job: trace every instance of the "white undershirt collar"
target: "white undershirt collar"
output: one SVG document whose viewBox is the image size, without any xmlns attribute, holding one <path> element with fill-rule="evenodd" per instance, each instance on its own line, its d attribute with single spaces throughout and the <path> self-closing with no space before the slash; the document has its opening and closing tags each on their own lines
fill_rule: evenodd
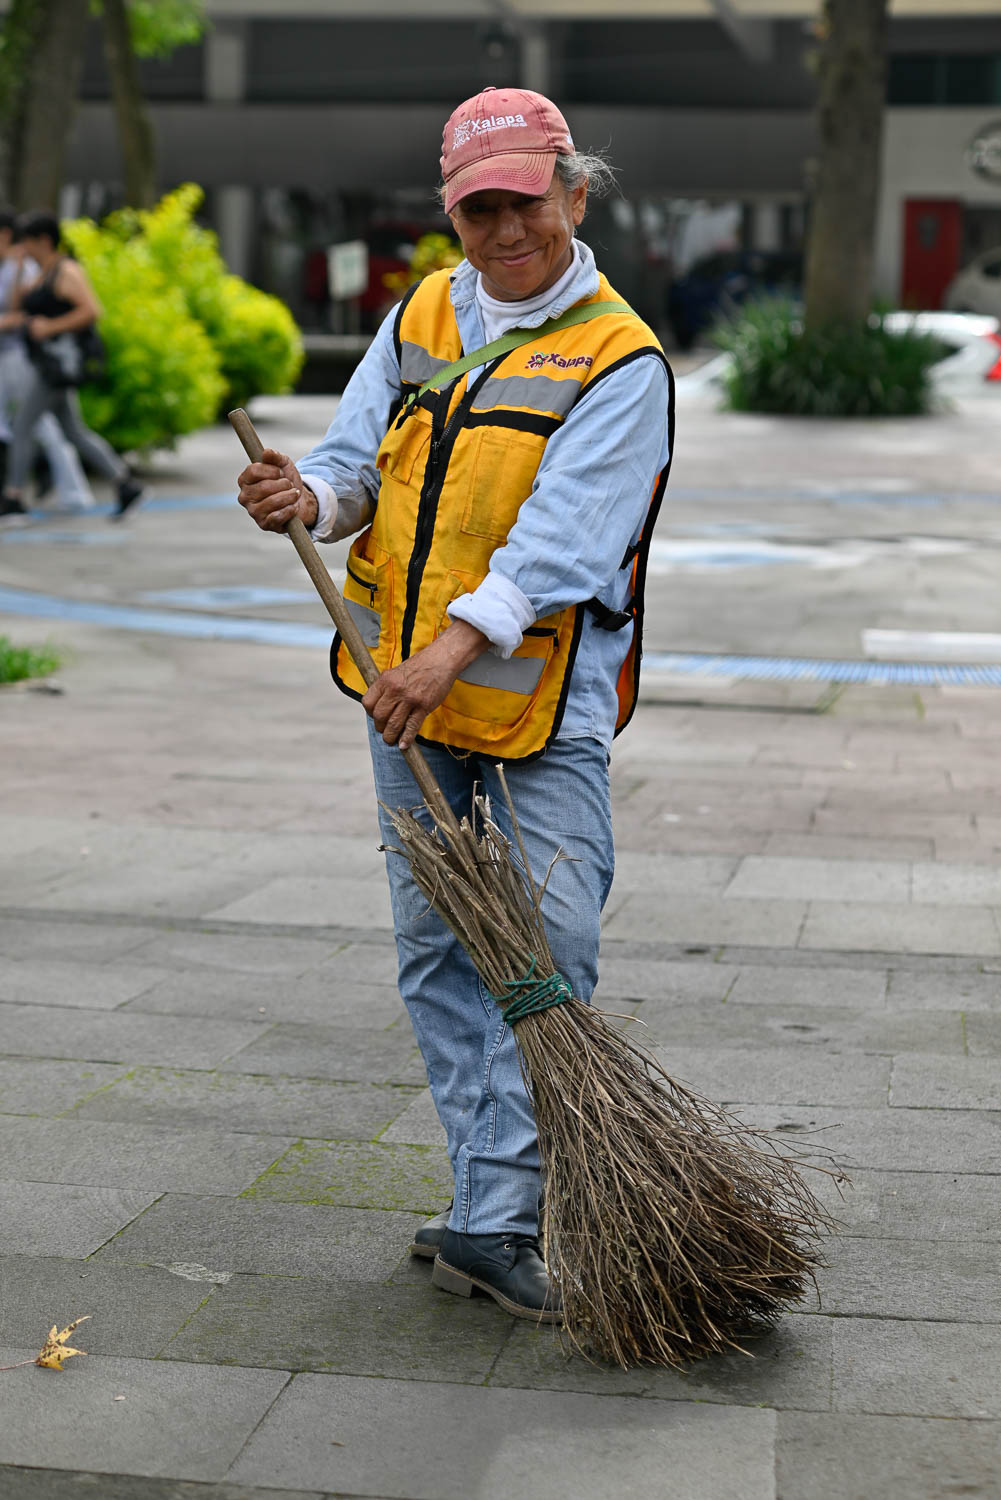
<svg viewBox="0 0 1001 1500">
<path fill-rule="evenodd" d="M 486 342 L 490 343 L 512 328 L 520 326 L 525 318 L 544 309 L 566 291 L 579 270 L 581 262 L 578 245 L 575 239 L 572 243 L 572 258 L 568 269 L 554 285 L 531 297 L 515 302 L 501 301 L 490 296 L 484 289 L 482 275 L 477 273 L 475 289 L 475 300 L 483 322 Z"/>
</svg>

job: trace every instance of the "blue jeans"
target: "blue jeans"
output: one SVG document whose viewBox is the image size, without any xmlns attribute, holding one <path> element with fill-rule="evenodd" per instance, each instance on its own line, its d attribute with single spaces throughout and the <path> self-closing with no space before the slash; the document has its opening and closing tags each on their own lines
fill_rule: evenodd
<svg viewBox="0 0 1001 1500">
<path fill-rule="evenodd" d="M 403 855 L 386 853 L 399 962 L 399 985 L 426 1065 L 431 1093 L 445 1131 L 456 1184 L 450 1228 L 467 1234 L 536 1233 L 538 1225 L 539 1155 L 535 1123 L 513 1036 L 465 952 L 418 891 Z M 597 739 L 559 739 L 539 760 L 504 768 L 534 879 L 540 884 L 559 848 L 569 855 L 553 868 L 543 900 L 543 914 L 555 962 L 581 1000 L 589 1001 L 596 983 L 601 911 L 611 885 L 614 866 L 607 751 Z M 475 786 L 489 794 L 494 820 L 511 837 L 510 819 L 493 762 L 473 755 L 460 759 L 443 749 L 423 749 L 450 805 L 460 817 L 470 812 Z M 423 822 L 430 820 L 402 754 L 385 743 L 368 721 L 377 796 L 390 807 L 418 808 Z M 384 843 L 397 842 L 386 811 L 379 809 Z"/>
</svg>

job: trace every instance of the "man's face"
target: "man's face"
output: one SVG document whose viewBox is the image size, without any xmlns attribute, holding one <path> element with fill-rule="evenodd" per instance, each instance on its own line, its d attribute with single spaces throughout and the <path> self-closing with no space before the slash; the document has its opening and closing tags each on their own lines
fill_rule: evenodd
<svg viewBox="0 0 1001 1500">
<path fill-rule="evenodd" d="M 13 232 L 10 227 L 0 228 L 0 259 L 6 258 L 10 252 L 13 242 Z"/>
<path fill-rule="evenodd" d="M 506 190 L 492 189 L 470 194 L 457 204 L 450 217 L 467 259 L 480 272 L 486 292 L 499 301 L 520 301 L 549 289 L 568 268 L 574 228 L 583 220 L 586 203 L 586 184 L 570 193 L 555 176 L 546 194 L 534 198 Z"/>
</svg>

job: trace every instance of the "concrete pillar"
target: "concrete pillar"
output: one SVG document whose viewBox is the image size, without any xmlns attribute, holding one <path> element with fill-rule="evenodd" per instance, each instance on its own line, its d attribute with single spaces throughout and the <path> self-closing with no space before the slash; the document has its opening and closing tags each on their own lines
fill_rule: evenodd
<svg viewBox="0 0 1001 1500">
<path fill-rule="evenodd" d="M 254 196 L 251 188 L 241 185 L 228 185 L 215 190 L 215 218 L 221 253 L 230 271 L 235 275 L 245 278 L 250 274 L 250 250 L 254 227 Z"/>
<path fill-rule="evenodd" d="M 247 24 L 240 20 L 227 20 L 220 18 L 215 20 L 205 36 L 204 47 L 204 77 L 206 99 L 212 102 L 240 102 L 245 98 L 247 73 Z"/>
<path fill-rule="evenodd" d="M 757 202 L 753 209 L 752 242 L 753 249 L 764 252 L 777 251 L 782 247 L 781 218 L 780 204 L 772 201 Z"/>
<path fill-rule="evenodd" d="M 549 38 L 544 26 L 527 22 L 520 30 L 522 87 L 549 96 L 551 71 Z"/>
<path fill-rule="evenodd" d="M 244 21 L 217 19 L 206 34 L 204 45 L 204 76 L 206 100 L 213 104 L 230 104 L 242 102 L 246 94 L 247 74 L 247 26 Z M 249 272 L 254 210 L 253 194 L 249 186 L 230 184 L 217 188 L 215 196 L 215 217 L 221 252 L 229 268 L 234 274 L 245 277 Z"/>
</svg>

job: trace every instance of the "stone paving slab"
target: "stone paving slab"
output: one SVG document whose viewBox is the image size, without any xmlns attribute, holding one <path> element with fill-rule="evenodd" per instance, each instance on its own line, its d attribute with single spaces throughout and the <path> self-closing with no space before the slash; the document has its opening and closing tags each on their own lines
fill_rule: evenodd
<svg viewBox="0 0 1001 1500">
<path fill-rule="evenodd" d="M 259 1074 L 283 1074 L 347 1082 L 365 1081 L 383 1084 L 423 1084 L 426 1076 L 409 1022 L 404 1016 L 399 1024 L 387 1030 L 313 1024 L 277 1024 L 225 1063 L 225 1070 Z"/>
<path fill-rule="evenodd" d="M 835 1410 L 845 1412 L 998 1419 L 1001 1415 L 1001 1390 L 996 1376 L 1001 1364 L 1001 1327 L 897 1320 L 887 1322 L 869 1318 L 858 1321 L 839 1317 L 833 1320 L 833 1397 Z"/>
<path fill-rule="evenodd" d="M 241 1196 L 283 1201 L 371 1208 L 391 1208 L 435 1215 L 450 1204 L 453 1191 L 453 1177 L 446 1150 L 440 1146 L 387 1145 L 384 1138 L 378 1142 L 298 1143 Z"/>
<path fill-rule="evenodd" d="M 718 897 L 680 896 L 665 902 L 659 896 L 632 894 L 602 927 L 609 937 L 620 939 L 657 937 L 661 940 L 718 944 L 729 943 L 770 947 L 794 947 L 807 910 L 803 901 L 772 901 Z"/>
<path fill-rule="evenodd" d="M 728 1000 L 726 1004 L 672 1005 L 647 1000 L 636 1007 L 635 1016 L 645 1029 L 636 1032 L 637 1039 L 651 1044 L 716 1047 L 720 1049 L 779 1047 L 790 1052 L 813 1050 L 880 1053 L 888 1055 L 911 1052 L 939 1055 L 963 1055 L 969 1038 L 959 1013 L 869 1011 L 803 1006 L 740 1005 Z"/>
<path fill-rule="evenodd" d="M 739 1110 L 740 1118 L 757 1128 L 787 1133 L 795 1144 L 808 1144 L 811 1139 L 834 1154 L 850 1171 L 854 1168 L 888 1171 L 947 1172 L 991 1175 L 997 1172 L 1001 1122 L 995 1114 L 972 1111 L 892 1110 L 859 1110 L 840 1108 L 746 1105 Z"/>
<path fill-rule="evenodd" d="M 141 1015 L 122 1012 L 81 1011 L 51 1006 L 0 1005 L 0 1031 L 6 1052 L 12 1054 L 158 1064 L 180 1067 L 211 1067 L 221 1063 L 267 1031 L 267 1023 Z"/>
<path fill-rule="evenodd" d="M 382 1136 L 380 1141 L 391 1144 L 405 1144 L 427 1147 L 441 1147 L 445 1141 L 445 1132 L 438 1118 L 429 1089 L 424 1089 L 414 1099 Z"/>
<path fill-rule="evenodd" d="M 981 1014 L 964 1015 L 964 1028 L 968 1052 L 971 1057 L 987 1057 L 996 1059 L 1001 1057 L 1001 1013 Z"/>
<path fill-rule="evenodd" d="M 787 1412 L 778 1415 L 776 1447 L 776 1500 L 872 1500 L 876 1496 L 904 1500 L 943 1500 L 947 1497 L 964 1496 L 971 1500 L 994 1500 L 1001 1463 L 1001 1423 L 904 1417 L 827 1415 Z"/>
<path fill-rule="evenodd" d="M 926 1058 L 914 1056 L 895 1058 L 889 1103 L 901 1107 L 1001 1111 L 1001 1071 L 995 1058 L 967 1057 Z"/>
<path fill-rule="evenodd" d="M 985 1254 L 988 1242 L 1001 1242 L 1001 1175 L 978 1175 L 944 1172 L 877 1172 L 852 1170 L 850 1185 L 839 1190 L 831 1180 L 811 1173 L 810 1186 L 835 1217 L 842 1233 L 854 1237 L 915 1240 L 965 1240 L 982 1242 Z"/>
<path fill-rule="evenodd" d="M 946 906 L 951 904 L 1001 906 L 1001 870 L 979 865 L 943 864 L 919 862 L 913 865 L 913 901 Z"/>
<path fill-rule="evenodd" d="M 830 1318 L 786 1313 L 774 1329 L 745 1338 L 744 1350 L 700 1361 L 680 1371 L 641 1366 L 625 1371 L 570 1355 L 553 1329 L 537 1329 L 525 1323 L 515 1324 L 490 1376 L 490 1386 L 585 1392 L 603 1396 L 619 1395 L 673 1401 L 704 1402 L 743 1406 L 826 1411 L 831 1405 L 832 1343 Z"/>
<path fill-rule="evenodd" d="M 0 1219 L 3 1225 L 0 1254 L 53 1255 L 82 1258 L 91 1254 L 156 1200 L 155 1193 L 109 1187 L 84 1187 L 62 1183 L 0 1180 Z"/>
<path fill-rule="evenodd" d="M 798 1047 L 780 1051 L 766 1049 L 695 1047 L 669 1044 L 653 1048 L 662 1065 L 673 1077 L 717 1102 L 843 1105 L 876 1108 L 887 1100 L 890 1074 L 890 1059 L 855 1053 L 841 1054 Z"/>
<path fill-rule="evenodd" d="M 104 873 L 96 872 L 51 883 L 37 893 L 30 891 L 24 893 L 21 904 L 40 911 L 131 913 L 161 917 L 198 917 L 225 903 L 234 903 L 247 892 L 248 881 L 245 877 L 220 875 L 209 868 L 152 867 L 141 859 L 133 863 L 123 863 Z"/>
<path fill-rule="evenodd" d="M 0 1117 L 0 1157 L 9 1176 L 25 1181 L 57 1182 L 140 1190 L 237 1194 L 247 1187 L 293 1143 L 293 1138 L 216 1130 L 178 1130 L 114 1122 Z"/>
<path fill-rule="evenodd" d="M 832 967 L 822 969 L 782 966 L 761 965 L 741 967 L 732 988 L 727 994 L 728 1002 L 776 1007 L 788 1005 L 851 1008 L 870 1011 L 883 1009 L 887 985 L 887 970 L 883 968 L 855 969 Z"/>
<path fill-rule="evenodd" d="M 822 1311 L 841 1317 L 942 1321 L 953 1323 L 1001 1324 L 1001 1254 L 996 1241 L 988 1244 L 955 1240 L 883 1240 L 841 1236 L 826 1242 L 827 1266 L 821 1278 Z"/>
<path fill-rule="evenodd" d="M 131 1474 L 113 1475 L 75 1470 L 56 1471 L 0 1465 L 0 1493 L 8 1500 L 86 1500 L 149 1500 L 342 1500 L 342 1497 L 325 1497 L 318 1492 L 280 1490 L 239 1484 L 191 1482 L 152 1478 Z"/>
<path fill-rule="evenodd" d="M 183 1129 L 217 1128 L 261 1134 L 371 1140 L 404 1111 L 416 1091 L 412 1088 L 321 1082 L 273 1076 L 250 1076 L 234 1073 L 140 1068 L 71 1111 L 66 1118 L 132 1122 Z"/>
<path fill-rule="evenodd" d="M 8 1376 L 4 1389 L 5 1419 L 0 1430 L 0 1464 L 29 1465 L 44 1455 L 45 1467 L 195 1479 L 221 1479 L 280 1393 L 288 1378 L 283 1372 L 177 1364 L 144 1359 L 94 1356 L 72 1361 L 60 1374 L 30 1366 Z M 34 1356 L 37 1348 L 0 1348 L 3 1364 Z"/>
<path fill-rule="evenodd" d="M 1001 1013 L 1001 976 L 977 971 L 936 973 L 908 970 L 898 970 L 890 973 L 886 1004 L 892 1010 L 954 1010 L 966 1012 L 993 1011 Z"/>
<path fill-rule="evenodd" d="M 204 908 L 209 916 L 220 920 L 270 924 L 277 923 L 310 926 L 326 924 L 392 930 L 392 917 L 387 883 L 381 871 L 379 877 L 360 881 L 350 877 L 286 876 L 232 900 L 219 899 L 215 904 L 209 903 Z"/>
<path fill-rule="evenodd" d="M 128 1012 L 202 1016 L 210 1013 L 214 1019 L 339 1024 L 385 1029 L 406 1014 L 395 983 L 377 984 L 346 979 L 333 966 L 328 970 L 320 969 L 304 975 L 258 978 L 244 973 L 192 971 L 160 980 L 122 1008 Z"/>
<path fill-rule="evenodd" d="M 101 1260 L 133 1264 L 196 1263 L 214 1272 L 257 1272 L 268 1276 L 337 1277 L 373 1283 L 385 1281 L 406 1252 L 414 1231 L 425 1215 L 245 1199 L 169 1194 L 98 1253 Z"/>
<path fill-rule="evenodd" d="M 21 914 L 0 916 L 0 952 L 6 959 L 19 960 L 28 959 L 32 964 L 44 953 L 46 962 L 62 958 L 72 965 L 80 962 L 97 963 L 118 960 L 127 968 L 148 963 L 145 954 L 137 960 L 136 955 L 157 936 L 156 927 L 124 922 L 67 922 L 54 919 L 40 919 L 33 915 L 29 921 Z"/>
<path fill-rule="evenodd" d="M 19 1004 L 55 1005 L 61 1007 L 76 1006 L 86 1009 L 113 1009 L 148 991 L 165 978 L 165 970 L 122 964 L 114 968 L 104 964 L 34 960 L 0 960 L 0 1001 Z"/>
<path fill-rule="evenodd" d="M 86 1313 L 90 1319 L 80 1339 L 91 1353 L 154 1359 L 212 1292 L 213 1286 L 162 1269 L 109 1266 L 36 1254 L 0 1256 L 0 1341 L 6 1344 L 29 1344 L 36 1339 L 39 1347 L 54 1320 L 62 1326 L 76 1316 Z"/>
<path fill-rule="evenodd" d="M 725 890 L 728 897 L 789 900 L 904 902 L 910 901 L 911 883 L 910 865 L 904 863 L 820 858 L 750 856 L 743 859 L 735 876 Z"/>
<path fill-rule="evenodd" d="M 229 1478 L 260 1483 L 281 1483 L 346 1492 L 372 1490 L 409 1500 L 510 1500 L 511 1495 L 545 1495 L 548 1500 L 580 1500 L 584 1495 L 659 1494 L 669 1473 L 682 1473 L 698 1500 L 774 1500 L 774 1412 L 675 1402 L 637 1402 L 622 1398 L 478 1388 L 447 1384 L 306 1374 L 297 1376 L 232 1468 Z M 340 1446 L 320 1447 L 313 1436 L 323 1426 Z M 741 1453 L 739 1472 L 735 1475 L 731 1454 Z"/>
<path fill-rule="evenodd" d="M 736 968 L 723 963 L 656 960 L 603 955 L 595 1003 L 614 1005 L 618 999 L 662 1000 L 666 1002 L 723 1000 L 733 986 L 737 973 Z"/>
<path fill-rule="evenodd" d="M 488 1298 L 459 1299 L 431 1287 L 430 1266 L 425 1264 L 423 1284 L 374 1286 L 353 1281 L 238 1275 L 218 1289 L 163 1352 L 166 1359 L 226 1364 L 238 1353 L 240 1365 L 482 1385 L 511 1334 L 512 1320 Z"/>
<path fill-rule="evenodd" d="M 58 1115 L 126 1074 L 128 1065 L 104 1063 L 44 1060 L 36 1058 L 0 1058 L 0 1114 Z"/>
<path fill-rule="evenodd" d="M 138 946 L 130 950 L 123 961 L 154 965 L 171 971 L 209 969 L 251 974 L 255 976 L 300 974 L 312 969 L 333 956 L 341 945 L 329 937 L 258 934 L 253 931 L 226 931 L 190 927 L 171 931 L 152 930 L 139 936 Z"/>
<path fill-rule="evenodd" d="M 1001 950 L 1001 936 L 991 910 L 987 907 L 967 906 L 940 907 L 881 903 L 862 903 L 812 902 L 799 941 L 800 948 L 903 953 L 997 955 Z"/>
</svg>

